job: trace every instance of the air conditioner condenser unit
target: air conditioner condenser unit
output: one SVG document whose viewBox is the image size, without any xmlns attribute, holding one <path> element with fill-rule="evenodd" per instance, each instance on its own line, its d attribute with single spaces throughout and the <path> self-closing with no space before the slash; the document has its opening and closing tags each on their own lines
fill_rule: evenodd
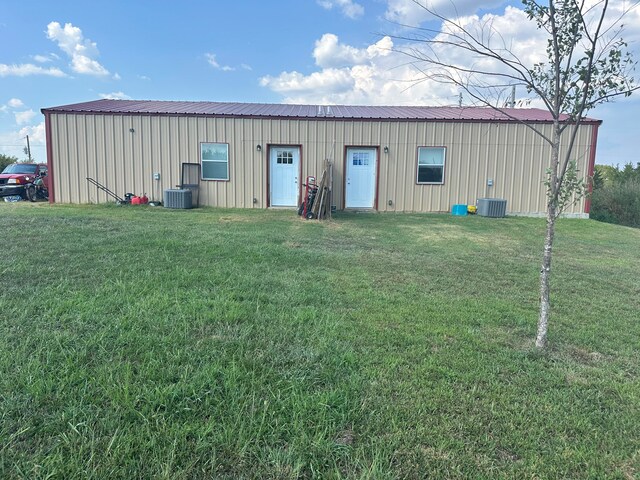
<svg viewBox="0 0 640 480">
<path fill-rule="evenodd" d="M 487 217 L 500 218 L 506 216 L 506 209 L 507 201 L 506 199 L 488 198 L 481 198 L 477 200 L 477 215 Z"/>
<path fill-rule="evenodd" d="M 164 208 L 183 209 L 192 209 L 192 191 L 188 189 L 168 189 L 164 191 Z"/>
</svg>

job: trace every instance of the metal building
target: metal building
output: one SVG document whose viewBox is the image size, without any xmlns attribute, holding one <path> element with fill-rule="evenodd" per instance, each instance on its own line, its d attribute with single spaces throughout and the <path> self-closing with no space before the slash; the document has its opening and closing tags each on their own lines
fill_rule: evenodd
<svg viewBox="0 0 640 480">
<path fill-rule="evenodd" d="M 95 203 L 108 201 L 108 197 L 85 180 L 90 176 L 117 192 L 147 193 L 150 198 L 161 200 L 163 190 L 179 185 L 182 163 L 201 164 L 200 205 L 247 208 L 294 207 L 300 203 L 305 176 L 318 175 L 326 158 L 334 163 L 333 203 L 339 209 L 370 209 L 380 211 L 429 212 L 450 211 L 452 204 L 474 204 L 478 198 L 506 198 L 508 214 L 539 215 L 545 211 L 545 172 L 550 160 L 550 147 L 526 125 L 541 129 L 551 136 L 551 120 L 548 112 L 537 109 L 507 109 L 503 112 L 478 107 L 332 106 L 117 100 L 102 100 L 42 109 L 45 119 L 48 167 L 53 179 L 51 201 L 66 203 Z M 574 147 L 575 160 L 582 175 L 593 174 L 599 120 L 586 119 L 580 128 Z M 583 199 L 566 213 L 573 216 L 589 216 L 589 200 Z"/>
</svg>

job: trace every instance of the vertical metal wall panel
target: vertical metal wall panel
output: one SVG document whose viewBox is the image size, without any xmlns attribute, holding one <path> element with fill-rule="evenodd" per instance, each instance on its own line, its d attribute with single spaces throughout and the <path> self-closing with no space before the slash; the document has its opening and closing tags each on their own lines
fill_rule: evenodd
<svg viewBox="0 0 640 480">
<path fill-rule="evenodd" d="M 153 158 L 151 152 L 152 146 L 151 123 L 152 117 L 148 116 L 143 116 L 141 119 L 141 132 L 140 145 L 143 167 L 141 172 L 142 176 L 142 192 L 146 194 L 148 198 L 153 199 L 154 193 L 154 185 L 153 172 L 155 171 Z"/>
<path fill-rule="evenodd" d="M 66 156 L 63 152 L 66 148 L 63 135 L 61 129 L 61 115 L 55 113 L 50 115 L 51 127 L 51 134 L 52 142 L 51 149 L 55 164 L 54 169 L 53 181 L 54 185 L 54 190 L 56 194 L 56 201 L 63 203 L 69 203 L 68 195 L 67 191 L 63 190 L 62 186 L 67 184 L 64 180 L 65 175 L 65 171 L 68 166 L 68 160 Z"/>
<path fill-rule="evenodd" d="M 105 159 L 106 142 L 107 140 L 105 133 L 105 116 L 93 116 L 94 120 L 94 129 L 92 133 L 95 137 L 95 149 L 93 153 L 95 162 L 95 167 L 92 178 L 97 181 L 103 182 L 107 174 L 107 163 Z M 96 203 L 102 203 L 110 200 L 106 194 L 95 187 L 90 190 L 92 198 L 94 198 Z"/>
<path fill-rule="evenodd" d="M 395 121 L 347 121 L 332 119 L 271 119 L 125 115 L 91 115 L 54 113 L 51 117 L 56 201 L 63 203 L 79 203 L 112 201 L 105 194 L 88 185 L 84 177 L 91 176 L 122 196 L 128 191 L 158 199 L 163 190 L 179 184 L 182 162 L 200 162 L 199 142 L 220 142 L 229 144 L 230 181 L 201 181 L 200 204 L 227 207 L 264 208 L 267 204 L 267 145 L 302 145 L 302 183 L 307 175 L 320 175 L 324 160 L 332 157 L 334 164 L 334 183 L 333 202 L 341 209 L 344 205 L 343 195 L 345 150 L 346 146 L 369 146 L 379 148 L 378 209 L 382 211 L 448 211 L 454 203 L 474 203 L 480 197 L 506 197 L 508 213 L 542 213 L 545 208 L 544 174 L 550 160 L 550 147 L 528 127 L 520 124 Z M 445 185 L 416 185 L 417 146 L 446 146 Z M 579 170 L 584 176 L 588 171 L 592 125 L 580 126 L 575 145 L 575 155 Z M 580 214 L 584 208 L 584 199 L 567 211 Z M 535 125 L 547 135 L 551 134 L 551 125 Z M 160 181 L 153 180 L 153 173 L 160 173 Z M 493 178 L 494 186 L 487 187 L 488 178 Z"/>
<path fill-rule="evenodd" d="M 244 168 L 246 159 L 242 134 L 242 122 L 238 122 L 235 118 L 232 123 L 233 135 L 233 147 L 234 151 L 233 158 L 234 158 L 233 166 L 236 180 L 232 184 L 234 188 L 230 188 L 228 201 L 230 205 L 241 208 L 244 208 L 244 196 L 245 186 L 250 178 L 247 174 L 247 170 Z"/>
<path fill-rule="evenodd" d="M 99 117 L 95 116 L 86 116 L 85 132 L 87 143 L 87 148 L 85 156 L 87 166 L 86 177 L 96 178 L 98 170 L 100 166 L 96 155 L 98 138 L 96 134 L 96 123 Z M 85 182 L 85 188 L 87 189 L 88 203 L 100 203 L 101 201 L 98 194 L 99 190 Z M 81 177 L 80 176 L 79 181 L 83 181 L 86 180 Z"/>
<path fill-rule="evenodd" d="M 51 142 L 50 149 L 54 162 L 55 173 L 52 178 L 57 203 L 69 203 L 65 201 L 66 197 L 66 192 L 61 191 L 60 186 L 65 182 L 61 182 L 62 174 L 58 171 L 64 168 L 66 161 L 62 155 L 62 144 L 59 125 L 59 114 L 51 113 L 49 117 L 51 132 Z"/>
<path fill-rule="evenodd" d="M 75 156 L 76 148 L 75 142 L 70 141 L 72 136 L 69 131 L 72 121 L 72 115 L 61 117 L 61 132 L 64 140 L 65 150 L 65 155 L 67 159 L 67 163 L 65 166 L 63 178 L 68 186 L 69 198 L 70 203 L 78 203 L 80 193 L 76 187 L 75 189 L 76 182 L 75 175 L 73 175 L 77 161 L 76 154 Z"/>
<path fill-rule="evenodd" d="M 69 131 L 78 133 L 74 135 L 76 139 L 76 161 L 74 167 L 77 174 L 72 176 L 73 181 L 72 185 L 72 189 L 79 192 L 79 203 L 89 203 L 89 186 L 87 182 L 83 181 L 88 175 L 88 168 L 90 164 L 87 160 L 87 141 L 86 116 L 82 115 L 75 115 L 70 117 L 71 123 Z"/>
</svg>

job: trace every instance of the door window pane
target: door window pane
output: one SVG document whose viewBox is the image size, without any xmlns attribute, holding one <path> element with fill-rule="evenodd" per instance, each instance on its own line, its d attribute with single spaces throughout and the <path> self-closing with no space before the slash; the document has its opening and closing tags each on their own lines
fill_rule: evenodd
<svg viewBox="0 0 640 480">
<path fill-rule="evenodd" d="M 292 165 L 293 163 L 293 152 L 287 151 L 277 151 L 277 156 L 276 163 L 279 164 L 285 164 Z"/>
<path fill-rule="evenodd" d="M 369 152 L 353 152 L 352 157 L 352 164 L 355 166 L 365 166 L 369 165 L 369 156 L 370 158 Z"/>
</svg>

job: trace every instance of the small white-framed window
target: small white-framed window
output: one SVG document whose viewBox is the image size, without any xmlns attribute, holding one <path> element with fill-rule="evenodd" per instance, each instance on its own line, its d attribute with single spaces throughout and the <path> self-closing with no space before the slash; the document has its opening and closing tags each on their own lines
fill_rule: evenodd
<svg viewBox="0 0 640 480">
<path fill-rule="evenodd" d="M 417 184 L 444 184 L 444 172 L 446 151 L 446 147 L 418 147 L 417 178 Z"/>
<path fill-rule="evenodd" d="M 200 143 L 200 153 L 202 169 L 202 180 L 218 180 L 225 181 L 229 180 L 229 145 L 225 143 Z"/>
<path fill-rule="evenodd" d="M 368 166 L 370 157 L 369 156 L 369 152 L 364 151 L 362 152 L 353 152 L 352 157 L 353 166 Z"/>
<path fill-rule="evenodd" d="M 292 165 L 293 163 L 293 152 L 289 151 L 279 150 L 277 152 L 277 164 L 285 164 Z"/>
</svg>

